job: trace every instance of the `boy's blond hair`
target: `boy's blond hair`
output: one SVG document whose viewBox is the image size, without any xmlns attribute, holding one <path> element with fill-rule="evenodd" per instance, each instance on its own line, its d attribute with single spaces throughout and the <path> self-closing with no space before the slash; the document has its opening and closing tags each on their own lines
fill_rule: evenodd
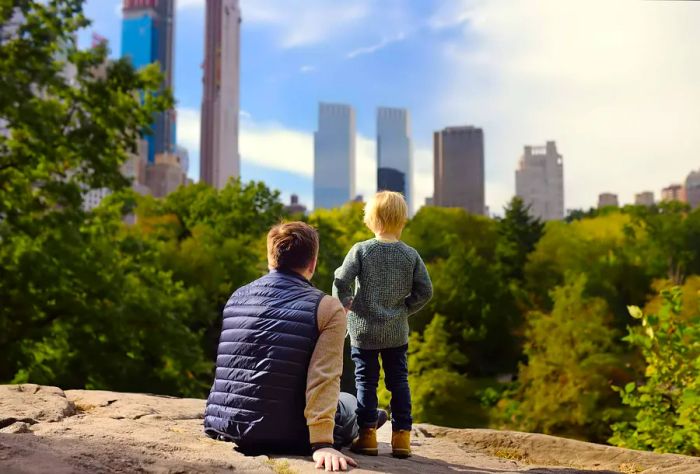
<svg viewBox="0 0 700 474">
<path fill-rule="evenodd" d="M 367 202 L 364 209 L 364 222 L 371 231 L 375 233 L 389 233 L 399 235 L 403 229 L 408 219 L 408 206 L 402 194 L 397 192 L 387 191 L 382 191 L 377 193 L 371 198 Z"/>
</svg>

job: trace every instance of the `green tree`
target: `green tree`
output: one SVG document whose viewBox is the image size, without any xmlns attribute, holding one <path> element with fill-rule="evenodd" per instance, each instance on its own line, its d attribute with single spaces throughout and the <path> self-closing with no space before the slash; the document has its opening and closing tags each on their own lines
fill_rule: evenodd
<svg viewBox="0 0 700 474">
<path fill-rule="evenodd" d="M 692 317 L 683 314 L 683 295 L 680 287 L 661 291 L 665 303 L 655 315 L 645 314 L 637 307 L 629 307 L 632 317 L 641 320 L 641 324 L 630 328 L 626 341 L 642 353 L 646 366 L 642 383 L 629 382 L 624 388 L 618 388 L 622 398 L 622 402 L 634 411 L 633 421 L 621 422 L 613 425 L 614 436 L 610 439 L 611 444 L 638 449 L 649 449 L 661 452 L 672 452 L 698 456 L 700 452 L 700 307 L 692 308 Z"/>
<path fill-rule="evenodd" d="M 466 356 L 461 353 L 456 345 L 451 343 L 445 317 L 436 314 L 433 319 L 422 334 L 414 332 L 410 336 L 408 360 L 409 374 L 409 384 L 411 388 L 413 411 L 413 416 L 416 422 L 428 422 L 452 427 L 455 422 L 452 410 L 457 409 L 464 398 L 465 388 L 465 377 L 460 373 L 467 361 Z M 380 381 L 379 399 L 382 406 L 389 406 L 390 394 Z"/>
<path fill-rule="evenodd" d="M 624 329 L 628 321 L 626 306 L 631 303 L 642 304 L 646 299 L 651 283 L 656 276 L 643 249 L 646 237 L 642 232 L 633 235 L 628 231 L 634 218 L 622 212 L 614 212 L 601 216 L 567 223 L 561 222 L 548 222 L 543 236 L 529 256 L 525 269 L 526 287 L 536 308 L 549 313 L 553 304 L 551 289 L 564 284 L 568 273 L 587 276 L 585 296 L 604 298 L 615 317 L 613 323 L 620 330 Z"/>
<path fill-rule="evenodd" d="M 676 202 L 665 202 L 656 207 L 649 209 L 641 207 L 630 209 L 632 221 L 626 230 L 632 236 L 642 235 L 646 237 L 639 251 L 644 254 L 650 266 L 653 274 L 658 277 L 664 276 L 677 285 L 681 285 L 687 275 L 695 272 L 700 273 L 700 247 L 697 243 L 700 239 L 700 210 L 691 213 L 687 204 Z"/>
<path fill-rule="evenodd" d="M 69 220 L 82 203 L 82 193 L 88 189 L 105 187 L 117 190 L 129 184 L 118 169 L 131 151 L 135 150 L 140 131 L 148 128 L 154 112 L 164 110 L 173 102 L 170 93 L 160 93 L 161 76 L 156 65 L 135 72 L 126 59 L 107 63 L 106 46 L 82 51 L 76 45 L 77 31 L 90 25 L 82 10 L 82 0 L 4 1 L 0 6 L 0 20 L 5 26 L 18 10 L 23 17 L 16 34 L 3 37 L 0 46 L 0 115 L 9 133 L 0 135 L 0 213 L 5 231 L 33 232 L 52 223 L 51 219 L 61 211 Z M 75 67 L 75 78 L 70 82 L 63 71 L 68 63 Z M 98 67 L 105 67 L 105 74 L 95 74 Z"/>
<path fill-rule="evenodd" d="M 47 1 L 5 1 L 0 4 L 0 20 L 4 26 L 18 10 L 23 18 L 13 36 L 4 31 L 0 44 L 0 116 L 8 133 L 0 134 L 0 326 L 0 381 L 29 381 L 73 387 L 109 388 L 179 394 L 202 394 L 202 375 L 209 371 L 197 344 L 199 335 L 183 323 L 191 309 L 189 290 L 171 280 L 171 273 L 157 266 L 157 248 L 125 230 L 121 220 L 123 206 L 108 206 L 88 214 L 81 209 L 83 191 L 104 186 L 117 191 L 128 184 L 118 168 L 135 149 L 140 132 L 148 129 L 153 113 L 165 110 L 172 102 L 169 92 L 160 91 L 161 77 L 156 65 L 136 72 L 127 61 L 106 62 L 107 52 L 105 46 L 81 52 L 76 45 L 76 32 L 89 24 L 82 11 L 82 0 L 51 0 Z M 62 72 L 68 62 L 76 68 L 72 82 Z"/>
<path fill-rule="evenodd" d="M 264 184 L 252 182 L 244 184 L 237 180 L 232 180 L 220 191 L 204 183 L 180 188 L 163 199 L 141 198 L 136 209 L 137 225 L 131 230 L 143 239 L 157 243 L 159 268 L 171 272 L 173 280 L 188 289 L 192 295 L 192 311 L 184 320 L 193 331 L 203 331 L 202 347 L 209 358 L 213 360 L 218 342 L 222 311 L 232 292 L 267 272 L 266 234 L 270 227 L 282 219 L 283 211 L 278 192 L 269 190 Z"/>
<path fill-rule="evenodd" d="M 51 230 L 37 240 L 13 239 L 11 251 L 18 260 L 6 261 L 17 274 L 12 287 L 3 279 L 3 290 L 9 289 L 12 299 L 4 311 L 13 311 L 13 318 L 2 318 L 4 334 L 14 338 L 3 342 L 4 380 L 17 383 L 28 382 L 63 386 L 200 396 L 205 389 L 210 367 L 199 347 L 200 334 L 191 331 L 186 322 L 192 310 L 191 293 L 180 284 L 173 282 L 170 273 L 159 266 L 157 248 L 127 231 L 122 223 L 120 209 L 106 205 L 85 219 L 80 229 L 64 226 Z"/>
<path fill-rule="evenodd" d="M 319 232 L 320 238 L 320 246 L 317 270 L 313 279 L 315 285 L 327 293 L 331 293 L 335 270 L 341 265 L 347 253 L 355 243 L 372 238 L 373 235 L 363 222 L 363 207 L 361 203 L 352 202 L 336 209 L 317 209 L 308 218 L 308 223 L 315 227 Z"/>
<path fill-rule="evenodd" d="M 584 295 L 587 278 L 580 276 L 553 291 L 554 308 L 550 314 L 535 312 L 529 313 L 524 352 L 527 357 L 527 364 L 521 366 L 518 377 L 518 387 L 513 394 L 498 403 L 495 414 L 504 420 L 504 425 L 522 430 L 573 436 L 584 435 L 590 439 L 601 440 L 607 435 L 610 420 L 619 415 L 614 402 L 614 394 L 609 385 L 611 373 L 620 363 L 615 345 L 615 333 L 609 326 L 610 315 L 606 303 L 600 298 L 588 298 Z"/>
<path fill-rule="evenodd" d="M 504 209 L 505 217 L 498 221 L 498 242 L 496 248 L 496 257 L 502 268 L 503 277 L 510 280 L 522 281 L 524 277 L 524 270 L 528 255 L 534 250 L 537 243 L 543 235 L 544 225 L 540 220 L 530 215 L 530 206 L 526 206 L 523 200 L 519 197 L 514 197 Z"/>
</svg>

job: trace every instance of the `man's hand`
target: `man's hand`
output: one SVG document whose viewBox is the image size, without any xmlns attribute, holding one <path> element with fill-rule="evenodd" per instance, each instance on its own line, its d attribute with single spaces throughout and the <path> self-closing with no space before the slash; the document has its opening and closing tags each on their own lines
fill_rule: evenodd
<svg viewBox="0 0 700 474">
<path fill-rule="evenodd" d="M 315 466 L 317 469 L 321 469 L 325 468 L 326 471 L 347 471 L 349 465 L 353 467 L 357 467 L 357 463 L 351 458 L 332 448 L 324 448 L 316 450 L 313 454 L 313 459 L 316 463 Z"/>
</svg>

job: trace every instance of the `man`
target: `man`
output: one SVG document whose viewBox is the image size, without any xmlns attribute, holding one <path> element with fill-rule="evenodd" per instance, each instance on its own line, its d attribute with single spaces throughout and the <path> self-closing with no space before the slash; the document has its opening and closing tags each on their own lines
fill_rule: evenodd
<svg viewBox="0 0 700 474">
<path fill-rule="evenodd" d="M 346 313 L 340 301 L 314 288 L 310 282 L 316 267 L 319 245 L 318 234 L 314 228 L 302 222 L 292 222 L 274 226 L 267 235 L 268 274 L 234 292 L 223 311 L 223 322 L 217 357 L 215 378 L 207 403 L 204 424 L 206 434 L 213 438 L 235 442 L 242 452 L 253 453 L 312 454 L 317 467 L 332 471 L 347 470 L 348 465 L 357 466 L 356 462 L 335 449 L 351 443 L 358 433 L 355 416 L 356 400 L 353 396 L 339 393 L 346 325 Z"/>
</svg>

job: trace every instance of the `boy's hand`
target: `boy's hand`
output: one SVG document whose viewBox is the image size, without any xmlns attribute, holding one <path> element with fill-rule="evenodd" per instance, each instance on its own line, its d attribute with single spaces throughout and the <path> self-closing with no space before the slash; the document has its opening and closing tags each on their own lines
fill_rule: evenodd
<svg viewBox="0 0 700 474">
<path fill-rule="evenodd" d="M 327 471 L 347 471 L 348 466 L 357 467 L 356 461 L 351 458 L 332 448 L 324 448 L 316 450 L 313 454 L 313 459 L 316 463 L 315 465 L 316 469 L 325 469 Z"/>
</svg>

